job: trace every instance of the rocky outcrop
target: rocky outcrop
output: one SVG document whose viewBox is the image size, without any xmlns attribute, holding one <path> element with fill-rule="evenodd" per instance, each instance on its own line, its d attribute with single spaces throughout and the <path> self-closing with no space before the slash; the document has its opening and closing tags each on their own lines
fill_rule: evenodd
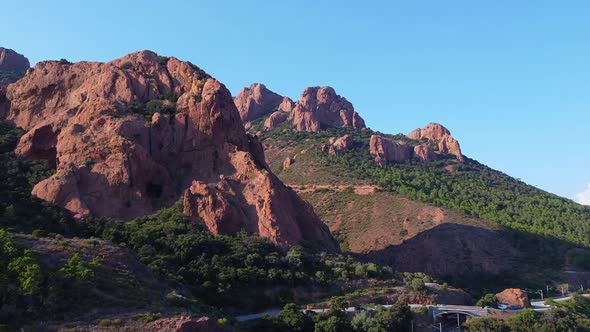
<svg viewBox="0 0 590 332">
<path fill-rule="evenodd" d="M 284 122 L 288 119 L 289 115 L 288 113 L 281 111 L 275 111 L 266 119 L 264 123 L 264 127 L 268 130 L 272 129 L 276 127 L 280 124 Z"/>
<path fill-rule="evenodd" d="M 14 82 L 23 77 L 26 72 L 30 67 L 29 60 L 24 56 L 10 49 L 0 47 L 0 86 L 4 86 Z"/>
<path fill-rule="evenodd" d="M 455 155 L 458 161 L 465 161 L 458 141 L 452 137 L 450 131 L 442 125 L 435 123 L 431 123 L 425 127 L 417 129 L 409 133 L 408 138 L 420 141 L 434 142 L 438 147 L 438 153 L 447 154 Z"/>
<path fill-rule="evenodd" d="M 287 112 L 291 112 L 292 102 L 289 104 L 290 99 L 285 100 L 285 98 L 267 89 L 265 85 L 258 83 L 254 83 L 248 88 L 243 88 L 234 99 L 235 104 L 238 109 L 242 121 L 247 122 L 257 119 L 274 111 L 280 106 L 288 108 Z"/>
<path fill-rule="evenodd" d="M 417 158 L 427 162 L 432 161 L 434 161 L 438 159 L 438 157 L 434 150 L 428 145 L 426 144 L 422 144 L 414 147 L 414 156 Z"/>
<path fill-rule="evenodd" d="M 272 174 L 265 162 L 262 147 L 255 137 L 246 134 L 233 100 L 225 86 L 192 64 L 173 58 L 163 58 L 150 51 L 134 53 L 108 63 L 86 62 L 70 64 L 51 61 L 39 63 L 21 80 L 8 86 L 0 110 L 0 116 L 27 131 L 19 142 L 16 152 L 23 157 L 47 159 L 56 165 L 56 173 L 36 185 L 32 191 L 35 196 L 63 207 L 79 218 L 91 215 L 121 219 L 127 219 L 152 213 L 160 206 L 174 203 L 184 193 L 185 210 L 192 220 L 205 224 L 214 233 L 230 232 L 243 228 L 270 238 L 278 244 L 287 246 L 304 240 L 322 242 L 330 249 L 337 249 L 336 243 L 311 208 Z"/>
<path fill-rule="evenodd" d="M 289 119 L 292 121 L 297 131 L 305 131 L 316 132 L 320 130 L 321 125 L 337 127 L 352 128 L 358 129 L 365 128 L 364 120 L 354 110 L 353 105 L 344 98 L 336 94 L 333 88 L 329 87 L 310 87 L 305 89 L 290 115 Z"/>
<path fill-rule="evenodd" d="M 516 305 L 525 308 L 530 307 L 531 305 L 527 292 L 520 289 L 507 289 L 502 292 L 497 294 L 496 293 L 496 297 L 500 303 L 510 305 Z"/>
<path fill-rule="evenodd" d="M 284 247 L 305 241 L 314 241 L 331 250 L 336 250 L 338 246 L 326 225 L 321 222 L 315 215 L 310 205 L 297 196 L 294 191 L 283 185 L 277 177 L 268 170 L 260 170 L 252 156 L 245 152 L 237 152 L 231 156 L 230 164 L 236 169 L 236 174 L 232 177 L 220 176 L 217 181 L 207 183 L 195 180 L 184 196 L 184 212 L 194 221 L 204 223 L 213 234 L 224 234 L 231 233 L 244 229 L 249 232 L 257 233 Z"/>
<path fill-rule="evenodd" d="M 405 161 L 411 159 L 413 154 L 414 148 L 406 142 L 402 141 L 393 141 L 378 135 L 372 135 L 370 141 L 370 153 L 375 157 L 375 161 L 381 165 L 389 161 Z"/>
<path fill-rule="evenodd" d="M 335 156 L 339 154 L 344 151 L 348 150 L 352 147 L 354 142 L 352 135 L 348 134 L 338 138 L 329 138 L 329 145 L 324 145 L 322 149 L 329 154 Z"/>
<path fill-rule="evenodd" d="M 284 170 L 289 169 L 292 164 L 294 163 L 294 159 L 290 157 L 286 157 L 283 162 L 283 166 L 282 169 Z"/>
<path fill-rule="evenodd" d="M 28 59 L 24 56 L 18 53 L 13 50 L 0 47 L 0 70 L 5 71 L 12 71 L 25 72 L 30 68 L 30 64 Z"/>
<path fill-rule="evenodd" d="M 192 318 L 189 316 L 181 316 L 177 317 L 163 318 L 150 323 L 146 326 L 147 330 L 161 332 L 220 332 L 225 331 L 224 327 L 215 321 L 215 320 L 208 317 Z"/>
<path fill-rule="evenodd" d="M 282 111 L 289 113 L 293 110 L 294 106 L 294 102 L 289 98 L 287 97 L 283 97 L 283 99 L 281 103 L 279 104 L 277 108 Z"/>
</svg>

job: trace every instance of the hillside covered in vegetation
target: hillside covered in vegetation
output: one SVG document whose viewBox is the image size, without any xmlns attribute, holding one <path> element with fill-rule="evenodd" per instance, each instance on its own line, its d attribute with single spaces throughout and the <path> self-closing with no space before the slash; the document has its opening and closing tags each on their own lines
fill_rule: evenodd
<svg viewBox="0 0 590 332">
<path fill-rule="evenodd" d="M 376 163 L 370 152 L 369 142 L 372 135 L 378 134 L 393 140 L 401 140 L 413 145 L 417 142 L 403 135 L 390 135 L 375 133 L 368 129 L 359 130 L 327 127 L 318 132 L 295 132 L 287 122 L 266 131 L 262 126 L 264 118 L 253 122 L 251 130 L 260 135 L 270 165 L 280 178 L 295 189 L 312 204 L 322 219 L 328 224 L 343 248 L 402 270 L 422 271 L 457 281 L 463 273 L 468 280 L 489 280 L 489 274 L 498 284 L 523 282 L 543 284 L 561 278 L 559 271 L 569 262 L 569 249 L 576 247 L 585 248 L 590 245 L 590 208 L 531 186 L 468 158 L 461 162 L 453 156 L 445 156 L 435 161 L 426 162 L 414 159 L 400 162 Z M 325 153 L 325 147 L 331 139 L 351 135 L 353 139 L 352 147 L 333 154 Z M 416 264 L 416 257 L 422 257 L 424 252 L 443 252 L 439 255 L 424 257 L 424 264 Z M 575 259 L 578 263 L 588 260 L 588 253 L 583 249 L 581 254 Z M 571 267 L 583 272 L 586 266 L 582 263 Z M 287 158 L 291 161 L 286 168 L 284 162 Z"/>
</svg>

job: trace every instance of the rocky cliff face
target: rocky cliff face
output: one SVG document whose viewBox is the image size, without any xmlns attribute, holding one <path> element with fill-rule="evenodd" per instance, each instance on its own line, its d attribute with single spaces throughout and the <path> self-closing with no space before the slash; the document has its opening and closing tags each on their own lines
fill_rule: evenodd
<svg viewBox="0 0 590 332">
<path fill-rule="evenodd" d="M 237 108 L 240 114 L 241 119 L 245 122 L 251 121 L 259 118 L 279 109 L 290 112 L 292 107 L 292 102 L 289 98 L 281 96 L 267 89 L 265 85 L 257 83 L 253 83 L 249 88 L 243 88 L 235 98 L 234 101 Z"/>
<path fill-rule="evenodd" d="M 459 142 L 453 138 L 448 130 L 443 125 L 432 123 L 423 128 L 415 130 L 408 134 L 408 138 L 418 141 L 418 144 L 414 146 L 407 142 L 399 140 L 393 141 L 379 135 L 372 135 L 370 142 L 370 153 L 375 157 L 375 161 L 382 165 L 386 162 L 391 161 L 404 161 L 412 158 L 416 158 L 427 162 L 437 160 L 441 154 L 449 154 L 453 155 L 460 161 L 465 161 L 461 151 Z M 433 144 L 437 150 L 433 149 Z"/>
<path fill-rule="evenodd" d="M 318 219 L 313 210 L 269 171 L 259 141 L 246 133 L 232 98 L 225 86 L 192 64 L 173 58 L 158 57 L 154 52 L 141 51 L 107 63 L 84 62 L 65 64 L 53 61 L 39 63 L 24 78 L 8 87 L 0 107 L 0 117 L 28 131 L 19 142 L 16 152 L 23 157 L 47 159 L 56 165 L 56 174 L 38 183 L 32 191 L 35 196 L 63 207 L 79 218 L 90 215 L 127 219 L 152 213 L 161 206 L 173 203 L 184 193 L 185 210 L 191 219 L 204 224 L 214 233 L 231 232 L 243 228 L 270 238 L 276 243 L 286 246 L 306 240 L 322 242 L 328 249 L 338 249 L 325 224 Z"/>
<path fill-rule="evenodd" d="M 366 127 L 364 121 L 359 114 L 354 111 L 354 106 L 343 97 L 337 95 L 333 88 L 329 87 L 310 87 L 305 89 L 290 115 L 289 119 L 293 122 L 297 131 L 305 131 L 316 132 L 320 130 L 321 125 L 349 128 L 361 129 Z"/>
<path fill-rule="evenodd" d="M 267 131 L 288 120 L 292 123 L 297 131 L 318 132 L 322 126 L 328 126 L 360 129 L 365 128 L 364 120 L 354 110 L 353 105 L 344 98 L 336 94 L 332 87 L 310 87 L 305 89 L 301 96 L 300 100 L 295 103 L 289 98 L 281 96 L 267 89 L 264 85 L 256 83 L 247 88 L 242 89 L 234 100 L 244 122 L 251 121 L 266 115 L 271 114 L 265 121 L 264 125 Z"/>
<path fill-rule="evenodd" d="M 29 68 L 30 66 L 29 60 L 24 56 L 10 49 L 0 47 L 0 86 L 4 86 L 14 82 L 21 78 Z"/>
<path fill-rule="evenodd" d="M 452 137 L 450 131 L 442 125 L 435 123 L 431 123 L 425 127 L 417 129 L 409 133 L 408 137 L 415 140 L 432 142 L 438 146 L 438 152 L 445 154 L 455 155 L 458 161 L 465 161 L 458 141 Z"/>
<path fill-rule="evenodd" d="M 370 141 L 370 151 L 371 155 L 375 156 L 375 161 L 381 165 L 388 161 L 403 161 L 411 159 L 413 154 L 414 149 L 411 145 L 406 142 L 402 141 L 393 141 L 383 137 L 379 135 L 372 135 Z"/>
</svg>

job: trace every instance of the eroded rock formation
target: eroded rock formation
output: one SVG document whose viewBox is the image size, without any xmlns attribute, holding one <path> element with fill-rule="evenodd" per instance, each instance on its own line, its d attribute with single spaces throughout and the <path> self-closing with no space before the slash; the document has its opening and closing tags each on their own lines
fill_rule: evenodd
<svg viewBox="0 0 590 332">
<path fill-rule="evenodd" d="M 417 129 L 409 133 L 408 137 L 415 140 L 420 141 L 434 142 L 438 147 L 438 153 L 447 154 L 455 155 L 458 161 L 465 161 L 458 141 L 452 137 L 450 131 L 442 125 L 435 123 L 431 123 L 425 127 Z"/>
<path fill-rule="evenodd" d="M 293 122 L 297 131 L 306 131 L 315 132 L 319 131 L 321 125 L 358 129 L 365 128 L 364 120 L 354 110 L 353 105 L 344 98 L 336 94 L 333 88 L 329 87 L 310 87 L 305 89 L 290 115 L 289 119 Z"/>
<path fill-rule="evenodd" d="M 393 141 L 383 137 L 379 135 L 372 135 L 370 141 L 370 151 L 371 155 L 375 156 L 375 161 L 381 165 L 389 161 L 403 161 L 408 160 L 412 157 L 414 149 L 411 145 L 406 142 L 402 141 Z"/>
<path fill-rule="evenodd" d="M 149 51 L 134 53 L 108 63 L 84 62 L 69 64 L 52 61 L 39 63 L 22 79 L 8 87 L 0 107 L 0 117 L 28 131 L 19 142 L 16 152 L 23 157 L 47 159 L 56 165 L 57 173 L 35 185 L 33 192 L 35 196 L 63 207 L 79 218 L 90 215 L 127 219 L 152 213 L 163 205 L 172 204 L 184 193 L 185 210 L 191 219 L 204 224 L 214 233 L 232 232 L 243 228 L 269 238 L 280 245 L 286 246 L 304 241 L 319 241 L 328 249 L 338 249 L 326 226 L 317 217 L 311 207 L 272 174 L 265 162 L 262 147 L 255 137 L 246 134 L 233 100 L 225 86 L 192 64 L 173 58 L 165 58 Z"/>
<path fill-rule="evenodd" d="M 335 156 L 339 154 L 344 151 L 348 150 L 352 147 L 354 142 L 352 135 L 347 134 L 339 138 L 329 138 L 329 144 L 323 146 L 322 150 L 323 150 L 331 155 Z"/>
<path fill-rule="evenodd" d="M 281 106 L 287 108 L 285 111 L 290 112 L 293 103 L 289 104 L 289 99 L 287 100 L 283 97 L 267 89 L 265 85 L 259 83 L 255 83 L 247 88 L 243 88 L 235 98 L 234 101 L 237 108 L 240 114 L 241 119 L 245 122 L 254 120 L 273 112 Z"/>
<path fill-rule="evenodd" d="M 276 127 L 280 124 L 284 122 L 288 119 L 289 115 L 288 113 L 281 111 L 275 111 L 265 120 L 264 125 L 264 126 L 267 130 L 272 129 Z"/>
<path fill-rule="evenodd" d="M 26 72 L 30 67 L 29 60 L 24 56 L 10 49 L 0 47 L 0 87 L 7 85 L 14 82 L 23 77 Z"/>
</svg>

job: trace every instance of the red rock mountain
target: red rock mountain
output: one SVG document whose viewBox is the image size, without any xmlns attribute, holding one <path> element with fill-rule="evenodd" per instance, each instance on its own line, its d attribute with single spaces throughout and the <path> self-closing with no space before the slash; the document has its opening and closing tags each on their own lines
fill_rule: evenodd
<svg viewBox="0 0 590 332">
<path fill-rule="evenodd" d="M 456 156 L 457 160 L 464 161 L 460 146 L 458 141 L 452 137 L 450 131 L 442 125 L 435 123 L 431 123 L 424 128 L 416 129 L 408 134 L 409 138 L 419 141 L 427 141 L 436 144 L 438 147 L 438 152 L 445 154 L 451 154 Z"/>
<path fill-rule="evenodd" d="M 13 50 L 0 47 L 0 70 L 5 71 L 13 71 L 24 72 L 31 67 L 28 59 L 24 56 L 18 53 Z"/>
<path fill-rule="evenodd" d="M 0 91 L 0 118 L 11 122 L 27 131 L 19 142 L 16 152 L 23 157 L 46 159 L 56 165 L 56 174 L 38 183 L 32 191 L 35 196 L 63 207 L 79 218 L 90 215 L 127 219 L 152 213 L 162 205 L 171 204 L 183 196 L 185 213 L 194 221 L 205 224 L 213 233 L 225 233 L 243 229 L 261 234 L 283 247 L 303 241 L 318 241 L 330 250 L 337 250 L 337 246 L 328 229 L 317 217 L 311 207 L 280 181 L 267 167 L 260 143 L 246 132 L 230 93 L 225 86 L 194 65 L 174 58 L 165 58 L 149 51 L 141 51 L 107 63 L 85 62 L 70 64 L 48 61 L 37 64 L 24 78 L 8 86 L 4 97 Z"/>
<path fill-rule="evenodd" d="M 265 121 L 264 125 L 266 129 L 271 129 L 288 120 L 292 123 L 297 131 L 305 131 L 316 132 L 320 130 L 321 126 L 328 126 L 360 129 L 365 127 L 364 120 L 354 110 L 354 106 L 343 97 L 337 95 L 332 87 L 310 87 L 305 89 L 301 96 L 300 100 L 295 103 L 290 99 L 279 95 L 269 90 L 262 84 L 256 83 L 247 88 L 242 89 L 234 100 L 243 121 L 247 122 L 271 114 Z"/>
<path fill-rule="evenodd" d="M 408 138 L 418 141 L 418 145 L 413 145 L 408 142 L 401 140 L 393 141 L 380 135 L 372 135 L 370 142 L 370 153 L 375 157 L 375 161 L 381 165 L 389 161 L 404 161 L 412 158 L 416 158 L 427 162 L 437 160 L 441 154 L 449 154 L 454 155 L 460 161 L 464 161 L 459 144 L 445 127 L 439 124 L 432 123 L 424 128 L 413 131 L 408 135 Z M 437 150 L 433 149 L 432 145 L 436 146 Z"/>
<path fill-rule="evenodd" d="M 282 110 L 286 112 L 290 112 L 293 106 L 293 102 L 287 97 L 283 97 L 267 89 L 265 85 L 258 83 L 254 83 L 248 88 L 243 88 L 234 99 L 237 108 L 240 114 L 241 119 L 245 122 L 252 121 L 268 114 L 278 109 Z"/>
<path fill-rule="evenodd" d="M 26 72 L 30 66 L 28 59 L 22 55 L 10 49 L 0 47 L 0 88 L 14 82 L 23 77 Z"/>
<path fill-rule="evenodd" d="M 309 87 L 304 90 L 299 101 L 295 105 L 294 109 L 290 114 L 289 118 L 293 123 L 297 131 L 305 131 L 316 132 L 320 130 L 321 125 L 349 128 L 361 129 L 366 127 L 364 121 L 354 109 L 353 105 L 344 98 L 336 94 L 333 88 L 329 87 Z"/>
</svg>

